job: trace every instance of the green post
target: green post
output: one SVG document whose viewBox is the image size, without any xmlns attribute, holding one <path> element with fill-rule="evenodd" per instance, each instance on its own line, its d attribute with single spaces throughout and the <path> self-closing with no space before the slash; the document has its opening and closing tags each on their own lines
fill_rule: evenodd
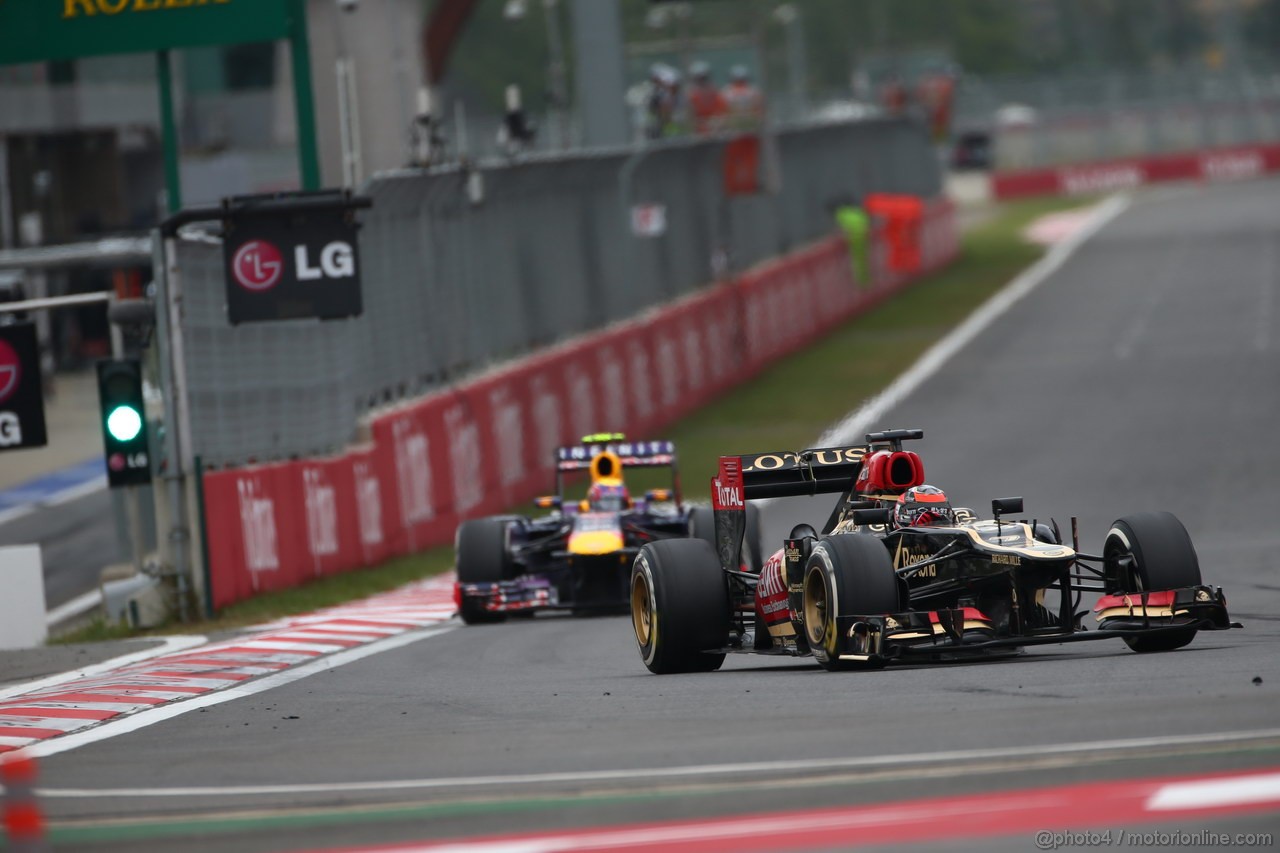
<svg viewBox="0 0 1280 853">
<path fill-rule="evenodd" d="M 182 209 L 182 198 L 180 181 L 179 142 L 174 112 L 170 56 L 168 50 L 156 51 L 156 64 L 160 104 L 161 131 L 166 185 L 167 210 L 171 215 Z"/>
<path fill-rule="evenodd" d="M 319 190 L 321 184 L 317 146 L 315 112 L 307 31 L 306 0 L 291 0 L 289 27 L 298 142 L 298 155 L 303 190 Z"/>
<path fill-rule="evenodd" d="M 217 615 L 214 604 L 208 533 L 202 457 L 198 454 L 194 458 L 195 480 L 201 556 L 203 567 L 203 579 L 204 615 L 206 619 L 213 619 Z M 180 483 L 179 488 L 184 488 Z"/>
</svg>

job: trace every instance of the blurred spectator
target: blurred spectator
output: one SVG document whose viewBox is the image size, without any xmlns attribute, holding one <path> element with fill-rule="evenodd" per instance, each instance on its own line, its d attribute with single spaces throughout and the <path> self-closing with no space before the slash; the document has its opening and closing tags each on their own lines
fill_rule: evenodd
<svg viewBox="0 0 1280 853">
<path fill-rule="evenodd" d="M 646 135 L 650 140 L 672 135 L 678 132 L 680 107 L 679 74 L 672 67 L 662 64 L 655 64 L 651 69 L 647 99 L 647 111 Z"/>
<path fill-rule="evenodd" d="M 688 101 L 694 132 L 698 134 L 712 133 L 722 129 L 727 111 L 727 103 L 725 97 L 712 82 L 709 63 L 699 61 L 692 64 L 690 68 L 691 83 L 688 92 Z"/>
<path fill-rule="evenodd" d="M 907 88 L 899 76 L 893 75 L 886 80 L 881 89 L 881 99 L 885 109 L 890 115 L 898 116 L 904 114 L 908 106 L 909 94 Z"/>
<path fill-rule="evenodd" d="M 742 65 L 732 67 L 729 85 L 724 88 L 723 95 L 726 106 L 726 124 L 733 129 L 746 130 L 759 128 L 764 123 L 765 111 L 764 98 L 759 89 L 753 85 L 746 67 Z"/>
<path fill-rule="evenodd" d="M 917 100 L 924 108 L 931 134 L 936 142 L 942 142 L 950 136 L 956 84 L 955 77 L 948 73 L 942 72 L 928 74 L 921 78 L 917 85 Z"/>
</svg>

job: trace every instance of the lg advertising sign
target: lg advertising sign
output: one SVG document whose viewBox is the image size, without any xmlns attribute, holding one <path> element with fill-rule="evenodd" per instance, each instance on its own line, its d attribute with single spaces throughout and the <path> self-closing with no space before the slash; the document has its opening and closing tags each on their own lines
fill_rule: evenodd
<svg viewBox="0 0 1280 853">
<path fill-rule="evenodd" d="M 42 382 L 36 333 L 34 323 L 0 325 L 0 451 L 46 446 L 47 442 L 43 405 Z"/>
<path fill-rule="evenodd" d="M 254 199 L 235 199 L 230 205 L 223 239 L 228 315 L 231 324 L 306 318 L 338 319 L 362 314 L 357 231 L 353 208 L 344 203 L 345 197 L 335 196 L 327 206 L 323 197 L 301 195 L 293 206 L 290 198 L 271 197 L 256 205 Z"/>
</svg>

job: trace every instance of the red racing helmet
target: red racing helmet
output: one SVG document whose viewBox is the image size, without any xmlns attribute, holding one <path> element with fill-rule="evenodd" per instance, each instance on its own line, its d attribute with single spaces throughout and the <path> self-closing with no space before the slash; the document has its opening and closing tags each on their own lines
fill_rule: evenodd
<svg viewBox="0 0 1280 853">
<path fill-rule="evenodd" d="M 921 485 L 910 488 L 900 496 L 893 510 L 893 520 L 896 527 L 931 526 L 949 526 L 955 524 L 956 515 L 944 492 L 939 488 L 929 485 Z"/>
</svg>

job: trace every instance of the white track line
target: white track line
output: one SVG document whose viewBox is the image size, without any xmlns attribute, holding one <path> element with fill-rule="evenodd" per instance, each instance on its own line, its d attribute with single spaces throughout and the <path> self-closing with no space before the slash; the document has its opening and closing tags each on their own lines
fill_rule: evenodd
<svg viewBox="0 0 1280 853">
<path fill-rule="evenodd" d="M 59 754 L 82 746 L 139 730 L 195 710 L 250 696 L 386 651 L 401 647 L 458 628 L 457 621 L 411 631 L 332 654 L 282 672 L 236 686 L 222 689 L 108 721 L 87 730 L 33 743 L 24 752 L 34 757 L 44 757 Z"/>
<path fill-rule="evenodd" d="M 464 777 L 295 784 L 154 788 L 41 788 L 41 796 L 69 798 L 246 796 L 278 794 L 343 793 L 378 791 L 614 781 L 631 781 L 731 775 L 750 778 L 787 773 L 897 767 L 1053 756 L 1127 751 L 1184 746 L 1223 744 L 1280 738 L 1280 728 L 1086 742 L 861 757 L 767 761 L 675 767 L 641 768 Z M 48 742 L 48 748 L 57 746 L 81 735 L 71 735 Z M 171 707 L 199 707 L 198 699 Z M 31 750 L 36 756 L 45 754 L 38 745 Z"/>
<path fill-rule="evenodd" d="M 161 645 L 115 658 L 96 664 L 31 681 L 0 688 L 0 701 L 57 686 L 71 681 L 104 673 L 135 663 L 168 654 L 175 653 L 207 643 L 207 638 L 199 635 L 161 637 Z"/>
<path fill-rule="evenodd" d="M 1053 274 L 1087 241 L 1129 206 L 1131 199 L 1128 195 L 1114 195 L 1098 205 L 1086 224 L 1068 239 L 1054 247 L 1036 263 L 1022 273 L 978 308 L 955 329 L 923 354 L 912 367 L 902 374 L 882 392 L 823 433 L 815 447 L 861 442 L 869 429 L 882 419 L 887 411 L 899 404 L 996 320 Z"/>
<path fill-rule="evenodd" d="M 1241 778 L 1197 780 L 1165 785 L 1147 803 L 1147 810 L 1181 810 L 1267 802 L 1280 797 L 1280 773 Z"/>
<path fill-rule="evenodd" d="M 46 615 L 46 626 L 53 626 L 62 621 L 78 615 L 101 604 L 103 599 L 100 589 L 95 589 L 81 595 L 50 610 Z"/>
</svg>

